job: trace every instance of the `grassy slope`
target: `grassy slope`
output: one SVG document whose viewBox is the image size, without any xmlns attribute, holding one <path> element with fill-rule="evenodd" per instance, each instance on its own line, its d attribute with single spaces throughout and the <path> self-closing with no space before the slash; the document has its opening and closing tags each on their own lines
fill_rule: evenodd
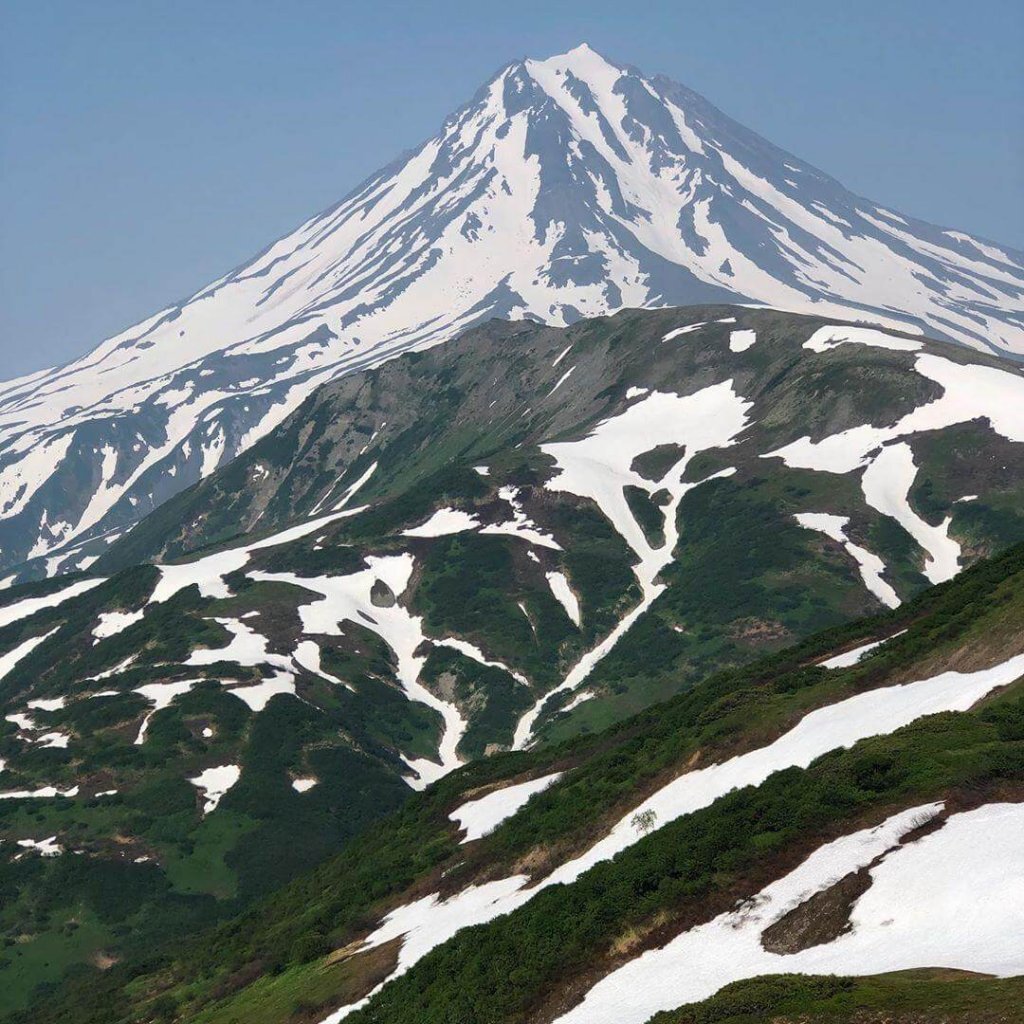
<svg viewBox="0 0 1024 1024">
<path fill-rule="evenodd" d="M 708 1000 L 655 1016 L 649 1024 L 761 1024 L 769 1020 L 774 1024 L 960 1024 L 1014 1024 L 1020 1020 L 1024 998 L 1024 978 L 995 979 L 957 971 L 925 970 L 901 972 L 863 978 L 813 978 L 797 975 L 782 975 L 735 982 Z"/>
<path fill-rule="evenodd" d="M 699 751 L 709 759 L 770 740 L 807 709 L 853 692 L 953 664 L 985 663 L 1019 649 L 1019 623 L 1024 606 L 1024 546 L 974 568 L 894 613 L 832 631 L 748 668 L 720 674 L 689 693 L 598 736 L 586 737 L 547 751 L 502 756 L 470 766 L 410 802 L 384 824 L 354 842 L 345 853 L 268 899 L 238 921 L 171 955 L 116 968 L 71 987 L 65 999 L 35 1008 L 34 1021 L 109 1022 L 134 1017 L 133 1005 L 161 1005 L 172 1016 L 216 1022 L 301 1020 L 313 1004 L 329 1005 L 350 991 L 361 958 L 354 958 L 345 974 L 322 957 L 360 934 L 413 884 L 428 893 L 442 870 L 457 867 L 445 881 L 455 888 L 486 870 L 496 875 L 541 850 L 551 863 L 586 845 L 610 820 Z M 574 975 L 603 956 L 625 932 L 645 933 L 666 909 L 677 919 L 691 918 L 762 883 L 765 864 L 778 871 L 808 847 L 908 802 L 1024 779 L 1024 702 L 1013 688 L 979 713 L 940 716 L 827 756 L 806 771 L 786 770 L 756 789 L 736 792 L 700 812 L 666 826 L 607 865 L 600 865 L 571 887 L 550 889 L 512 916 L 456 937 L 387 989 L 364 1014 L 365 1021 L 481 1020 L 473 993 L 488 991 L 488 1020 L 524 1021 L 566 989 Z M 461 850 L 446 815 L 462 794 L 501 779 L 575 765 L 574 771 L 489 837 Z M 863 666 L 835 673 L 806 666 L 827 651 L 906 626 L 911 628 Z M 502 969 L 511 956 L 518 967 L 512 976 Z M 259 998 L 270 987 L 275 998 Z"/>
</svg>

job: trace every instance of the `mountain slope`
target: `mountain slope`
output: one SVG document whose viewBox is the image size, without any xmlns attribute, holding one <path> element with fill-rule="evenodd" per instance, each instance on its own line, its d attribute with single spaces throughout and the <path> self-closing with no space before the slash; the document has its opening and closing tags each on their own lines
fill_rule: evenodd
<svg viewBox="0 0 1024 1024">
<path fill-rule="evenodd" d="M 186 945 L 84 977 L 24 1019 L 77 1024 L 144 1019 L 272 1024 L 318 1020 L 362 1022 L 645 1022 L 656 1013 L 707 998 L 733 980 L 765 974 L 876 974 L 914 968 L 954 968 L 1009 977 L 1024 973 L 1019 885 L 1024 783 L 1021 614 L 1024 609 L 1024 548 L 1018 547 L 880 616 L 831 631 L 747 667 L 715 675 L 686 693 L 606 732 L 544 750 L 506 755 L 464 768 L 413 799 L 343 853 L 233 922 Z M 660 1021 L 748 1020 L 765 1010 L 845 1009 L 843 982 L 794 978 L 733 990 Z M 885 1020 L 910 1021 L 935 990 L 916 997 L 893 981 L 862 982 Z M 981 979 L 942 1008 L 977 1007 L 982 1015 L 952 1019 L 997 1020 L 1015 986 L 994 985 L 990 1000 Z"/>
<path fill-rule="evenodd" d="M 95 565 L 105 573 L 31 583 L 0 594 L 0 884 L 8 886 L 0 927 L 18 948 L 0 968 L 0 990 L 15 1008 L 34 988 L 95 957 L 106 963 L 228 917 L 320 862 L 417 791 L 453 772 L 501 751 L 538 748 L 602 729 L 723 669 L 734 668 L 821 630 L 900 603 L 1023 536 L 1024 378 L 1013 365 L 954 345 L 776 311 L 707 307 L 621 313 L 562 328 L 494 321 L 427 353 L 411 353 L 323 388 L 252 450 L 157 511 Z M 665 762 L 649 747 L 651 770 Z"/>
<path fill-rule="evenodd" d="M 545 61 L 525 60 L 510 63 L 421 147 L 370 178 L 337 206 L 313 218 L 252 261 L 62 368 L 35 374 L 0 386 L 0 564 L 8 567 L 33 558 L 45 574 L 85 567 L 109 541 L 174 493 L 242 452 L 279 423 L 320 383 L 403 352 L 441 342 L 490 317 L 535 318 L 558 325 L 625 307 L 740 301 L 888 323 L 1000 353 L 1024 354 L 1024 255 L 899 215 L 846 192 L 837 182 L 732 121 L 700 96 L 670 81 L 611 63 L 584 46 Z"/>
</svg>

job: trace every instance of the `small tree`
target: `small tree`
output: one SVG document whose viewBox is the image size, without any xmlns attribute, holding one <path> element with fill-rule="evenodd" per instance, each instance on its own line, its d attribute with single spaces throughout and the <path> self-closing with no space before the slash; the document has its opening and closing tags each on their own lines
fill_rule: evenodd
<svg viewBox="0 0 1024 1024">
<path fill-rule="evenodd" d="M 641 812 L 635 813 L 631 819 L 631 824 L 641 835 L 645 835 L 651 831 L 655 826 L 657 819 L 657 813 L 652 809 L 648 809 Z"/>
</svg>

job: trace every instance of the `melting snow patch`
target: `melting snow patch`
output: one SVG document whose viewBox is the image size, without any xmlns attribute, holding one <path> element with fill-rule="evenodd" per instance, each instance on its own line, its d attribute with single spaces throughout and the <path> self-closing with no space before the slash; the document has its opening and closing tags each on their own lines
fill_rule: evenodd
<svg viewBox="0 0 1024 1024">
<path fill-rule="evenodd" d="M 295 683 L 294 676 L 288 672 L 279 672 L 272 677 L 255 684 L 230 687 L 224 691 L 243 701 L 255 713 L 262 712 L 273 697 L 282 694 L 295 695 Z"/>
<path fill-rule="evenodd" d="M 820 847 L 790 874 L 770 885 L 742 907 L 688 931 L 661 948 L 647 952 L 600 981 L 558 1024 L 641 1024 L 657 1012 L 707 998 L 731 982 L 748 977 L 784 973 L 866 975 L 926 967 L 944 967 L 1007 977 L 1024 971 L 1024 904 L 1020 881 L 1024 873 L 1024 804 L 992 804 L 950 816 L 940 829 L 901 846 L 900 839 L 941 806 L 927 805 L 901 812 L 875 828 L 854 833 Z M 768 952 L 761 943 L 764 931 L 813 893 L 823 891 L 850 872 L 868 868 L 872 884 L 852 907 L 849 929 L 831 941 L 785 955 Z"/>
<path fill-rule="evenodd" d="M 886 567 L 881 558 L 869 551 L 853 543 L 846 537 L 845 528 L 849 522 L 849 518 L 825 513 L 799 513 L 794 516 L 801 526 L 824 534 L 844 547 L 848 554 L 857 562 L 862 579 L 867 589 L 889 608 L 895 608 L 901 603 L 894 589 L 881 577 Z"/>
<path fill-rule="evenodd" d="M 435 646 L 453 649 L 459 652 L 482 665 L 501 669 L 510 675 L 523 685 L 529 686 L 529 682 L 526 677 L 501 661 L 488 659 L 481 649 L 469 642 L 458 638 L 445 638 L 432 641 Z"/>
<path fill-rule="evenodd" d="M 48 799 L 56 797 L 73 798 L 78 794 L 80 788 L 76 785 L 67 790 L 62 791 L 52 786 L 43 787 L 34 791 L 23 790 L 0 792 L 0 799 L 26 799 L 30 798 L 41 799 Z"/>
<path fill-rule="evenodd" d="M 55 633 L 61 627 L 57 626 L 45 634 L 28 639 L 0 657 L 0 680 L 6 677 L 15 667 L 21 661 L 33 650 Z"/>
<path fill-rule="evenodd" d="M 884 447 L 863 473 L 862 487 L 867 503 L 883 514 L 891 517 L 901 524 L 928 555 L 923 573 L 934 585 L 952 578 L 959 570 L 960 545 L 948 535 L 951 517 L 947 517 L 940 525 L 932 526 L 915 513 L 909 503 L 909 493 L 915 479 L 917 470 L 909 444 L 903 442 Z"/>
<path fill-rule="evenodd" d="M 105 612 L 100 614 L 98 624 L 94 627 L 92 634 L 96 641 L 118 634 L 131 625 L 141 620 L 144 615 L 144 609 L 132 612 Z"/>
<path fill-rule="evenodd" d="M 632 386 L 627 389 L 625 397 L 628 400 L 646 395 L 650 389 L 643 387 Z"/>
<path fill-rule="evenodd" d="M 450 813 L 449 819 L 456 822 L 466 833 L 461 843 L 467 843 L 483 837 L 493 831 L 505 820 L 515 814 L 536 794 L 546 789 L 559 779 L 563 773 L 558 772 L 529 781 L 505 787 L 463 804 Z"/>
<path fill-rule="evenodd" d="M 577 596 L 572 590 L 566 577 L 562 572 L 554 571 L 545 574 L 552 593 L 563 607 L 571 621 L 577 626 L 581 624 L 580 610 Z"/>
<path fill-rule="evenodd" d="M 853 343 L 897 351 L 912 352 L 918 351 L 923 347 L 920 342 L 896 337 L 876 329 L 843 325 L 832 325 L 817 329 L 808 340 L 804 342 L 803 347 L 817 353 L 821 353 L 845 344 Z"/>
<path fill-rule="evenodd" d="M 518 497 L 518 489 L 513 486 L 504 486 L 499 491 L 499 497 L 511 505 L 513 512 L 513 520 L 484 527 L 480 532 L 489 535 L 508 535 L 525 540 L 529 543 L 557 550 L 563 550 L 553 536 L 539 529 L 526 514 Z"/>
<path fill-rule="evenodd" d="M 322 654 L 319 644 L 312 640 L 307 639 L 302 641 L 297 645 L 293 655 L 295 661 L 299 666 L 316 675 L 328 681 L 346 688 L 354 692 L 355 688 L 350 684 L 328 672 L 322 666 Z"/>
<path fill-rule="evenodd" d="M 754 330 L 744 329 L 742 330 L 735 330 L 730 333 L 729 347 L 732 352 L 739 353 L 746 351 L 754 345 L 756 341 L 756 333 Z"/>
<path fill-rule="evenodd" d="M 662 341 L 664 343 L 707 326 L 707 322 L 700 322 L 681 327 L 668 332 L 663 336 Z"/>
<path fill-rule="evenodd" d="M 17 845 L 23 848 L 35 850 L 41 855 L 45 857 L 59 856 L 62 852 L 62 848 L 56 841 L 56 834 L 46 839 L 41 840 L 25 839 L 17 841 Z"/>
<path fill-rule="evenodd" d="M 175 682 L 153 683 L 142 686 L 133 691 L 139 694 L 152 703 L 153 707 L 144 717 L 134 744 L 143 745 L 151 719 L 155 713 L 169 706 L 176 697 L 184 693 L 203 680 L 199 679 L 192 679 Z"/>
<path fill-rule="evenodd" d="M 32 615 L 41 610 L 55 607 L 104 583 L 105 579 L 97 579 L 80 581 L 54 593 L 42 597 L 28 598 L 0 608 L 0 628 Z"/>
<path fill-rule="evenodd" d="M 461 510 L 450 508 L 442 508 L 435 511 L 429 519 L 418 527 L 411 528 L 403 531 L 402 536 L 427 538 L 443 536 L 476 529 L 480 524 L 474 515 Z"/>
<path fill-rule="evenodd" d="M 576 367 L 574 365 L 567 370 L 559 379 L 551 389 L 546 397 L 549 397 L 554 394 L 565 381 L 572 373 Z"/>
<path fill-rule="evenodd" d="M 224 795 L 240 778 L 240 766 L 231 764 L 206 769 L 198 776 L 187 780 L 201 791 L 205 799 L 203 809 L 204 816 L 215 810 Z"/>
<path fill-rule="evenodd" d="M 907 630 L 902 630 L 889 637 L 867 643 L 850 650 L 834 656 L 819 663 L 820 667 L 828 669 L 836 669 L 849 667 L 858 663 L 873 650 L 893 639 L 904 634 Z"/>
</svg>

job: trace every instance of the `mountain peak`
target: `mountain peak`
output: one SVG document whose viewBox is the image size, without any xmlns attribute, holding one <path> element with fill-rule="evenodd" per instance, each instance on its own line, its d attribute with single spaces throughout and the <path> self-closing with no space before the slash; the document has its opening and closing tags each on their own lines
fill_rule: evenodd
<svg viewBox="0 0 1024 1024">
<path fill-rule="evenodd" d="M 561 55 L 509 64 L 419 148 L 372 176 L 336 206 L 307 222 L 245 265 L 61 369 L 8 383 L 0 392 L 0 566 L 43 557 L 48 573 L 84 566 L 110 538 L 174 493 L 206 475 L 263 437 L 321 383 L 412 349 L 440 343 L 491 317 L 541 320 L 558 326 L 625 308 L 739 301 L 928 333 L 999 354 L 1024 355 L 1024 254 L 916 221 L 848 192 L 838 182 L 733 121 L 697 94 L 664 78 L 650 79 L 582 44 Z"/>
</svg>

